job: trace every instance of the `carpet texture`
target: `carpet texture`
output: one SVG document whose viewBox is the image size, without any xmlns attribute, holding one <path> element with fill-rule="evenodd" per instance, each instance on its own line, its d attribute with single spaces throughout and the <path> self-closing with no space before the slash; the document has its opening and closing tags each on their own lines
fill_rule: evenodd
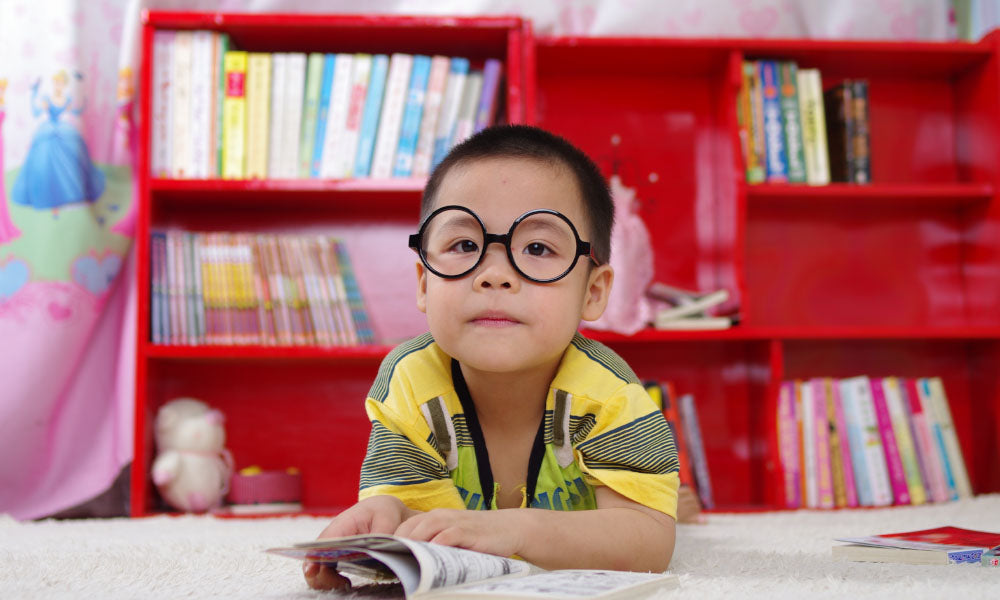
<svg viewBox="0 0 1000 600">
<path fill-rule="evenodd" d="M 0 598 L 328 598 L 341 596 L 308 590 L 296 561 L 262 553 L 263 548 L 314 539 L 329 519 L 321 518 L 218 519 L 204 516 L 160 517 L 133 519 L 21 522 L 0 514 Z M 892 599 L 990 598 L 1000 596 L 1000 569 L 968 565 L 918 566 L 834 561 L 830 555 L 834 537 L 867 535 L 948 525 L 1000 532 L 1000 495 L 994 494 L 946 504 L 882 509 L 726 514 L 708 514 L 703 524 L 678 526 L 676 549 L 670 571 L 680 576 L 681 588 L 658 593 L 655 598 L 740 598 L 795 599 L 868 597 Z M 354 592 L 347 597 L 402 597 L 397 588 L 384 586 L 378 589 Z"/>
</svg>

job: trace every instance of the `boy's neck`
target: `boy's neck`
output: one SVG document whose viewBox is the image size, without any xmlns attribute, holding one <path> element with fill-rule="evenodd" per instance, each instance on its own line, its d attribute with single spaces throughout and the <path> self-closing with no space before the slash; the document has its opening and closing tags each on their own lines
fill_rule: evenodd
<svg viewBox="0 0 1000 600">
<path fill-rule="evenodd" d="M 536 427 L 545 409 L 545 403 L 551 383 L 555 377 L 562 357 L 526 371 L 497 373 L 480 371 L 460 363 L 463 375 L 476 408 L 476 413 L 481 425 L 487 427 Z"/>
</svg>

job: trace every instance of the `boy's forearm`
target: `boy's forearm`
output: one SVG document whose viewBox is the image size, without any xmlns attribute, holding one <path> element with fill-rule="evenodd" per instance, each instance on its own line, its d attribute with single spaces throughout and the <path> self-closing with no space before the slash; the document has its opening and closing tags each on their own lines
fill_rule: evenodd
<svg viewBox="0 0 1000 600">
<path fill-rule="evenodd" d="M 669 565 L 674 547 L 675 533 L 673 519 L 664 515 L 661 519 L 634 508 L 617 507 L 582 511 L 555 511 L 529 508 L 503 510 L 512 527 L 517 527 L 523 542 L 518 555 L 535 565 L 546 569 L 579 568 L 663 572 Z"/>
</svg>

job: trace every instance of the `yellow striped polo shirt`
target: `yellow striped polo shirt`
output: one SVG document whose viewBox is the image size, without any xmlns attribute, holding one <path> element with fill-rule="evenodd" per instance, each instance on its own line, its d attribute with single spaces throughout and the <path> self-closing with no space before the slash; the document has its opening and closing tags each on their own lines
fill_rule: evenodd
<svg viewBox="0 0 1000 600">
<path fill-rule="evenodd" d="M 679 482 L 676 448 L 670 427 L 629 366 L 615 352 L 577 333 L 564 354 L 546 399 L 545 412 L 532 449 L 522 506 L 562 510 L 595 509 L 594 486 L 604 485 L 638 503 L 675 517 Z M 400 345 L 385 357 L 365 404 L 373 427 L 361 473 L 360 498 L 387 494 L 396 496 L 412 509 L 455 508 L 496 509 L 496 489 L 474 407 L 457 362 L 442 351 L 428 332 Z"/>
</svg>

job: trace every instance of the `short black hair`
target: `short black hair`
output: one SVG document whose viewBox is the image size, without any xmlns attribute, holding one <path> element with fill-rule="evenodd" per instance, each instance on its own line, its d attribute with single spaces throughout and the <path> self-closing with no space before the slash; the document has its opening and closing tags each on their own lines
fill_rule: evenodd
<svg viewBox="0 0 1000 600">
<path fill-rule="evenodd" d="M 597 166 L 584 152 L 565 139 L 540 128 L 526 125 L 497 125 L 482 130 L 454 147 L 433 170 L 423 192 L 420 215 L 421 223 L 433 209 L 436 193 L 447 174 L 457 165 L 476 160 L 494 158 L 524 158 L 564 165 L 573 175 L 577 182 L 584 210 L 590 222 L 591 231 L 589 237 L 596 260 L 601 264 L 606 264 L 610 259 L 610 244 L 614 215 L 614 206 L 607 182 Z"/>
</svg>

